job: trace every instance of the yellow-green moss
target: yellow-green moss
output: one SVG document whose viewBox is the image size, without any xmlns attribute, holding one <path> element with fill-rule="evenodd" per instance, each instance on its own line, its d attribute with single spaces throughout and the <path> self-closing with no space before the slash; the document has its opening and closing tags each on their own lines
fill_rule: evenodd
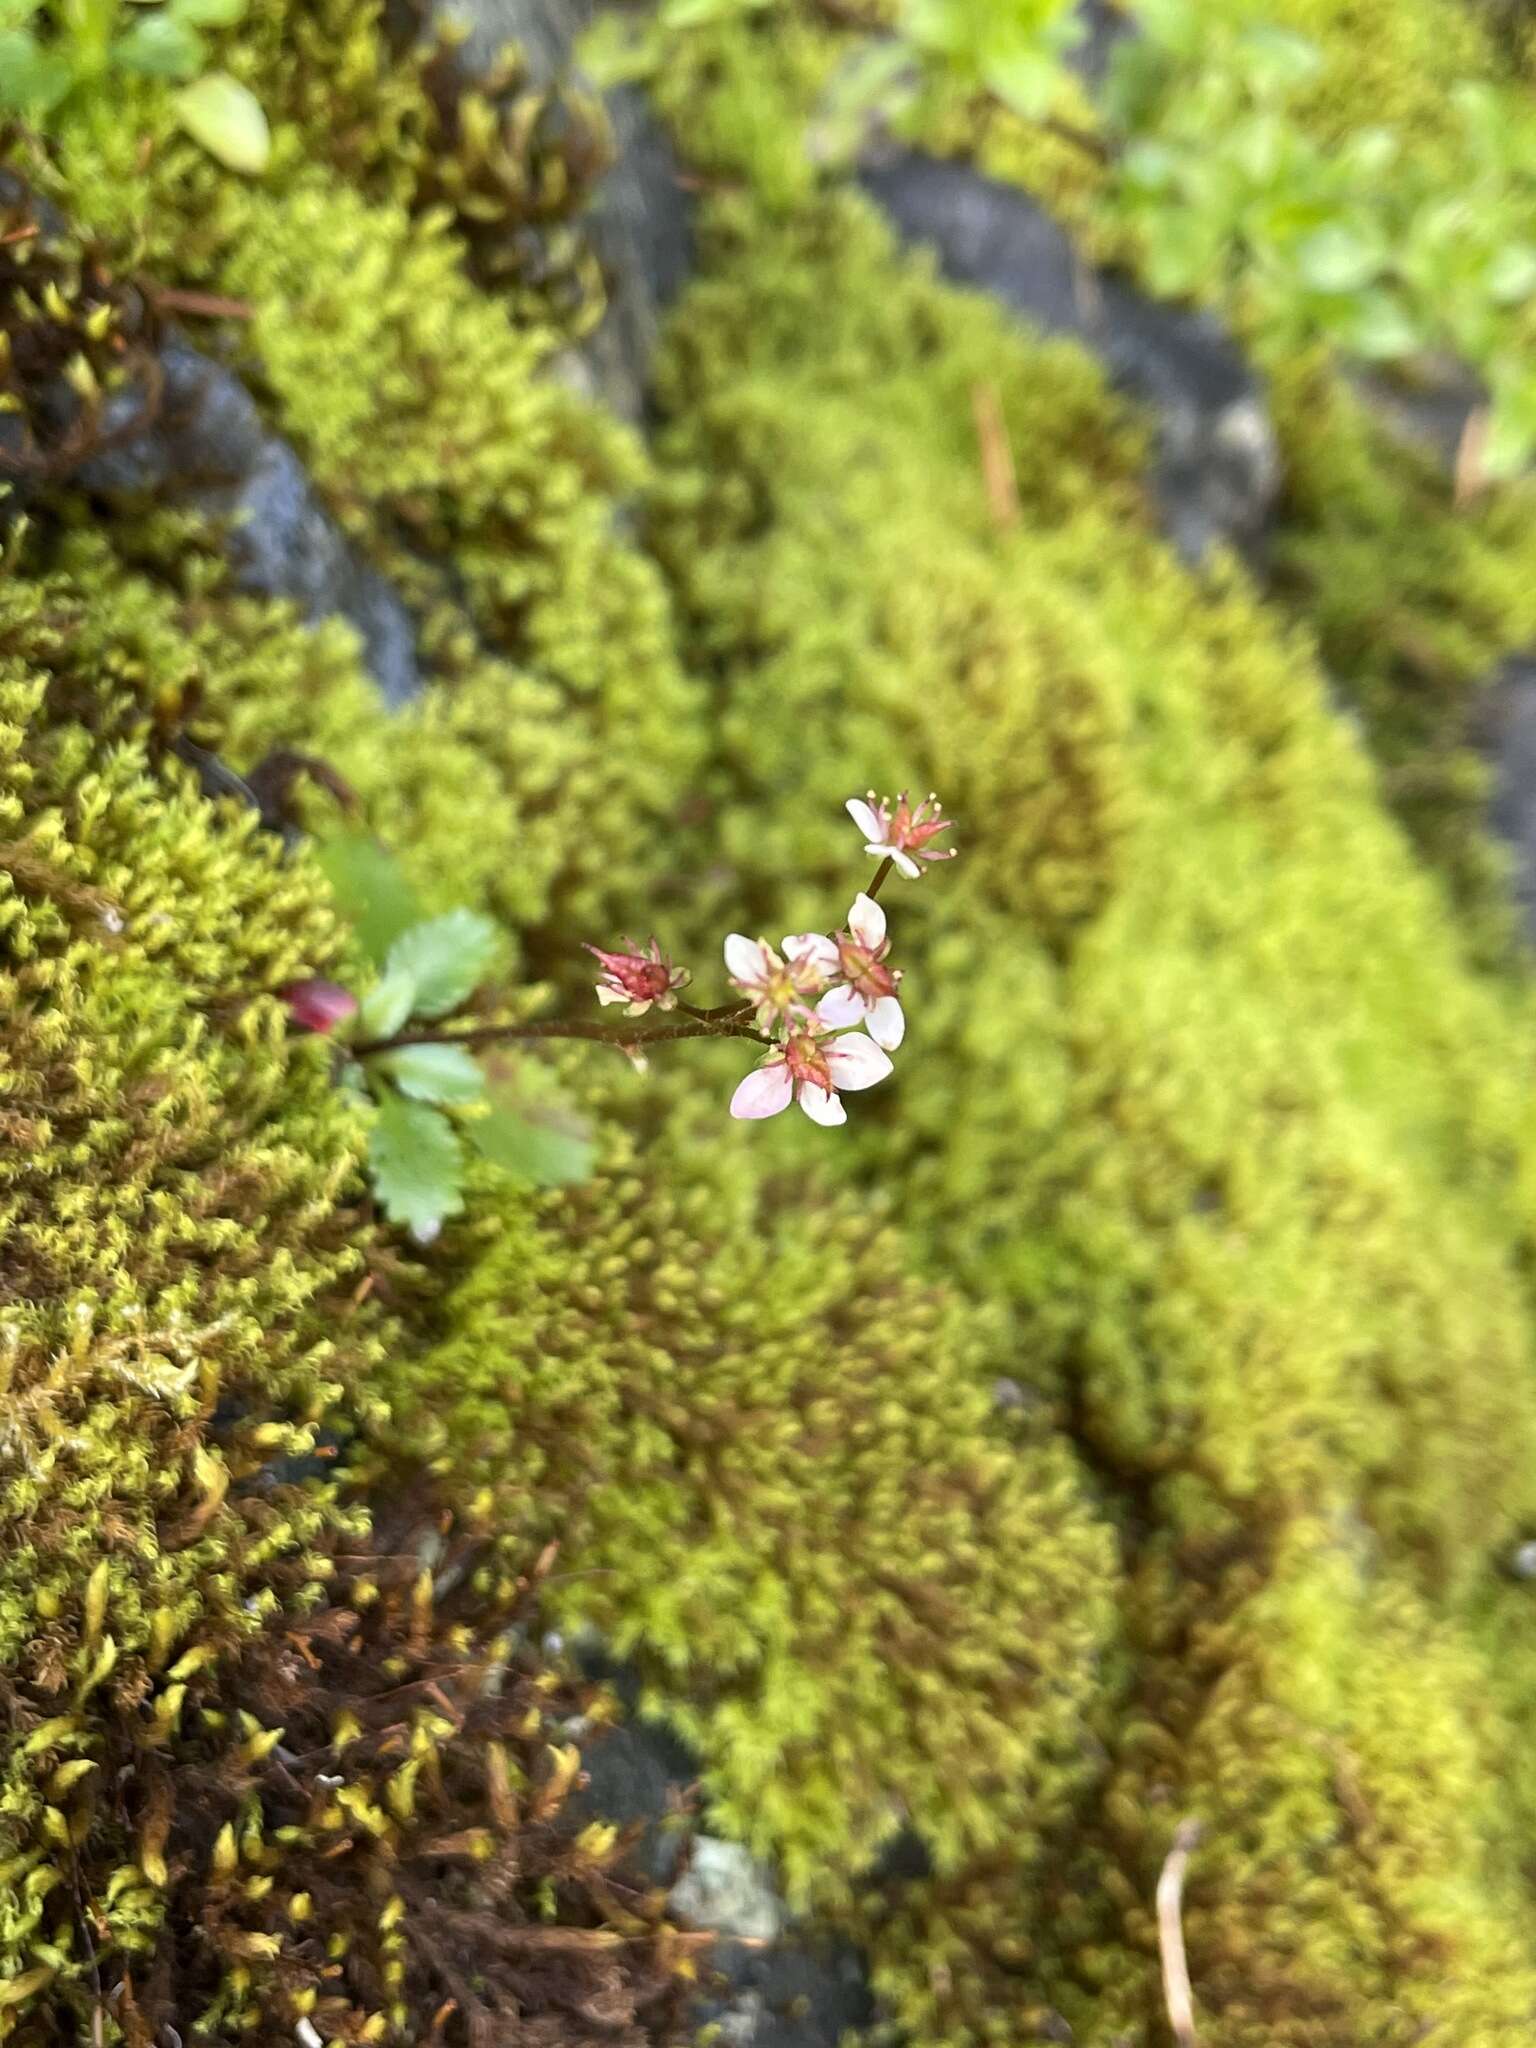
<svg viewBox="0 0 1536 2048">
<path fill-rule="evenodd" d="M 1461 1748 L 1429 1726 L 1405 1765 L 1380 1714 L 1427 1658 L 1470 1715 L 1484 1679 L 1472 1608 L 1531 1513 L 1536 1400 L 1525 1268 L 1530 1224 L 1529 994 L 1474 977 L 1443 898 L 1386 812 L 1375 769 L 1330 698 L 1309 644 L 1230 570 L 1192 578 L 1156 539 L 1117 413 L 1072 352 L 1031 343 L 895 254 L 874 221 L 839 202 L 783 225 L 732 213 L 677 330 L 660 379 L 669 414 L 652 528 L 697 653 L 720 679 L 725 708 L 712 787 L 733 869 L 722 891 L 756 923 L 820 920 L 860 871 L 841 800 L 861 786 L 939 788 L 959 823 L 962 860 L 888 896 L 911 1022 L 894 1081 L 858 1103 L 843 1158 L 900 1190 L 903 1213 L 945 1269 L 1012 1304 L 1016 1371 L 1056 1408 L 1134 1544 L 1252 1558 L 1240 1635 L 1223 1631 L 1216 1581 L 1183 1584 L 1171 1566 L 1128 1606 L 1136 1648 L 1129 1704 L 1107 1687 L 1095 1701 L 1109 1749 L 1146 1726 L 1146 1758 L 1105 1779 L 1049 1848 L 1032 1839 L 949 1872 L 879 1934 L 881 1982 L 921 2040 L 1050 2039 L 1052 2009 L 1105 2048 L 1158 2010 L 1147 1902 L 1182 1801 L 1231 1831 L 1195 1977 L 1222 2046 L 1282 2040 L 1397 2041 L 1397 2010 L 1503 2044 L 1530 2000 L 1530 1930 L 1502 1831 L 1468 1790 L 1511 1737 L 1493 1723 Z M 1300 1869 L 1330 1782 L 1316 1754 L 1338 1735 L 1370 1749 L 1384 1818 L 1380 1860 L 1347 1838 L 1287 1921 L 1269 1896 L 1265 1843 Z M 982 480 L 970 395 L 982 374 L 996 388 L 1020 469 L 1021 522 L 999 529 Z M 1382 1588 L 1353 1599 L 1307 1530 L 1354 1528 Z M 1227 1700 L 1251 1699 L 1277 1752 L 1256 1783 L 1230 1784 L 1257 1739 L 1226 1724 Z M 1061 1897 L 1060 1867 L 1093 1843 L 1100 1800 L 1122 1828 Z M 1201 1739 L 1211 1742 L 1168 1787 L 1141 1773 Z M 756 1140 L 782 1171 L 806 1144 L 794 1131 Z M 1331 1925 L 1365 1917 L 1357 1951 L 1333 1953 Z M 1312 1658 L 1339 1690 L 1296 1703 Z"/>
<path fill-rule="evenodd" d="M 1489 958 L 1508 953 L 1509 928 L 1503 859 L 1485 832 L 1488 768 L 1475 746 L 1483 686 L 1504 658 L 1536 640 L 1536 570 L 1530 485 L 1512 483 L 1465 506 L 1454 502 L 1452 481 L 1440 463 L 1399 443 L 1338 378 L 1305 361 L 1279 370 L 1272 381 L 1272 401 L 1285 456 L 1285 490 L 1271 565 L 1276 588 L 1317 634 L 1321 659 L 1343 699 L 1358 712 L 1383 772 L 1383 791 L 1424 854 L 1449 880 L 1474 950 Z"/>
<path fill-rule="evenodd" d="M 1192 578 L 1155 536 L 1137 427 L 1075 350 L 1032 342 L 907 258 L 854 202 L 816 197 L 797 126 L 831 46 L 801 21 L 785 35 L 733 29 L 661 88 L 699 122 L 706 168 L 759 186 L 714 204 L 706 265 L 662 365 L 659 470 L 541 379 L 555 335 L 468 281 L 461 238 L 360 138 L 330 183 L 303 162 L 310 116 L 296 111 L 266 186 L 236 186 L 164 136 L 137 170 L 134 108 L 67 147 L 92 226 L 152 250 L 168 281 L 242 293 L 261 396 L 353 533 L 417 606 L 435 689 L 386 726 L 347 635 L 232 596 L 202 546 L 162 526 L 45 536 L 68 583 L 18 587 L 8 864 L 17 903 L 9 1117 L 81 1121 L 12 1163 L 27 1283 L 12 1320 L 50 1487 L 13 1455 L 14 1571 L 0 1578 L 0 1669 L 90 1762 L 103 1715 L 166 1699 L 176 1659 L 316 1597 L 322 1505 L 265 1492 L 263 1418 L 295 1448 L 338 1398 L 363 1411 L 382 1476 L 401 1440 L 430 1456 L 450 1506 L 488 1540 L 480 1594 L 552 1541 L 555 1618 L 599 1629 L 702 1750 L 719 1823 L 779 1858 L 796 1896 L 834 1901 L 871 1942 L 881 1990 L 919 2044 L 1159 2038 L 1153 1886 L 1178 1818 L 1206 1820 L 1185 1911 L 1203 2037 L 1215 2048 L 1406 2048 L 1424 2026 L 1477 2048 L 1514 2048 L 1529 2032 L 1535 1942 L 1521 1840 L 1536 1820 L 1520 1586 L 1496 1576 L 1536 1520 L 1529 991 L 1471 976 L 1437 882 L 1418 869 L 1312 645 L 1232 569 Z M 196 795 L 164 745 L 186 722 L 243 767 L 274 743 L 313 747 L 343 772 L 434 904 L 476 899 L 512 925 L 541 969 L 606 919 L 668 923 L 708 969 L 723 931 L 827 922 L 867 874 L 841 801 L 866 786 L 937 785 L 960 818 L 961 862 L 888 899 L 912 1022 L 897 1074 L 839 1135 L 726 1126 L 730 1047 L 605 1099 L 605 1166 L 587 1189 L 541 1198 L 485 1187 L 424 1278 L 376 1255 L 351 1200 L 359 1134 L 313 1047 L 289 1048 L 264 987 L 346 957 L 311 872 Z M 1343 686 L 1367 701 L 1381 604 L 1427 620 L 1458 679 L 1524 618 L 1500 523 L 1488 558 L 1418 518 L 1425 497 L 1346 438 L 1312 445 L 1284 570 Z M 37 1784 L 13 1744 L 0 1818 L 23 1863 L 0 1865 L 4 1966 L 85 1979 L 61 1851 L 107 1821 L 85 1775 Z M 370 10 L 333 10 L 342 102 L 370 121 L 385 92 Z M 938 1873 L 873 1909 L 852 1903 L 867 1859 L 903 1825 L 929 1842 Z M 1019 477 L 1019 521 L 998 519 L 977 448 L 977 388 L 997 401 Z M 149 1940 L 163 1906 L 137 1881 L 104 1898 L 105 1942 Z M 174 1384 L 189 1326 L 235 1404 Z M 615 521 L 639 489 L 662 578 Z M 403 1316 L 380 1360 L 365 1278 Z M 1438 615 L 1466 572 L 1480 596 L 1452 629 Z M 314 111 L 317 44 L 284 88 Z"/>
<path fill-rule="evenodd" d="M 887 1835 L 914 1824 L 943 1863 L 1043 1825 L 1084 1770 L 1077 1723 L 1105 1672 L 1115 1570 L 1108 1534 L 1088 1508 L 1064 1446 L 1010 1435 L 993 1415 L 993 1382 L 1011 1363 L 994 1318 L 912 1282 L 900 1237 L 806 1182 L 753 1184 L 743 1142 L 697 1128 L 685 1149 L 614 1143 L 606 1170 L 567 1197 L 496 1199 L 471 1234 L 481 1256 L 439 1306 L 440 1340 L 386 1376 L 398 1428 L 432 1455 L 439 1480 L 519 1548 L 559 1541 L 551 1610 L 636 1660 L 656 1702 L 699 1746 L 720 1820 L 779 1861 L 795 1896 L 836 1896 Z"/>
<path fill-rule="evenodd" d="M 1161 2039 L 1165 2011 L 1154 1900 L 1161 1871 L 1181 1821 L 1200 1823 L 1180 1910 L 1201 2038 L 1240 2048 L 1355 2048 L 1362 2040 L 1398 2048 L 1439 2031 L 1482 2048 L 1515 2048 L 1528 2032 L 1536 1991 L 1536 1943 L 1520 1828 L 1510 1817 L 1501 1770 L 1507 1737 L 1487 1699 L 1487 1669 L 1477 1652 L 1388 1574 L 1366 1532 L 1348 1513 L 1293 1523 L 1272 1547 L 1160 1542 L 1143 1563 L 1127 1606 L 1140 1675 L 1132 1692 L 1101 1703 L 1093 1725 L 1107 1758 L 1096 1792 L 1024 1866 L 996 1858 L 871 1898 L 863 1922 L 878 1985 L 916 2039 L 1037 2045 L 1071 2035 L 1089 2048 Z"/>
<path fill-rule="evenodd" d="M 312 1603 L 328 1569 L 311 1548 L 335 1516 L 315 1491 L 272 1486 L 261 1475 L 274 1459 L 312 1449 L 318 1427 L 374 1356 L 377 1338 L 354 1304 L 369 1235 L 347 1198 L 356 1186 L 361 1124 L 331 1085 L 323 1046 L 289 1044 L 275 986 L 328 964 L 341 939 L 310 864 L 285 864 L 249 815 L 211 805 L 156 741 L 124 684 L 149 645 L 131 599 L 115 605 L 107 589 L 23 581 L 12 564 L 0 596 L 0 1005 L 1 1227 L 6 1247 L 0 1329 L 5 1416 L 0 1442 L 0 1660 L 7 1711 L 0 1790 L 0 1976 L 88 1969 L 80 1918 L 89 1913 L 100 1945 L 132 1944 L 156 1918 L 154 1887 L 80 1894 L 54 1882 L 61 1848 L 85 1857 L 112 1820 L 114 1791 L 101 1772 L 109 1725 L 136 1722 L 150 1744 L 173 1734 L 188 1681 L 228 1644 L 283 1607 Z M 34 1760 L 45 1748 L 64 1768 L 49 1779 Z"/>
</svg>

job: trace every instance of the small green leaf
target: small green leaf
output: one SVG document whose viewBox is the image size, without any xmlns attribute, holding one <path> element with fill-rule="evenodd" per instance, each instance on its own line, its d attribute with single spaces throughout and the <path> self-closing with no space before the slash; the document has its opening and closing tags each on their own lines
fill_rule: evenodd
<svg viewBox="0 0 1536 2048">
<path fill-rule="evenodd" d="M 121 68 L 146 76 L 179 81 L 193 78 L 207 56 L 202 39 L 194 27 L 163 10 L 138 21 L 113 44 L 113 59 Z"/>
<path fill-rule="evenodd" d="M 1516 304 L 1530 296 L 1536 289 L 1536 249 L 1529 244 L 1509 243 L 1500 249 L 1490 265 L 1487 276 L 1487 287 L 1491 297 L 1500 305 Z"/>
<path fill-rule="evenodd" d="M 1512 368 L 1496 370 L 1493 379 L 1493 394 L 1482 457 L 1482 472 L 1491 481 L 1507 481 L 1528 466 L 1536 449 L 1536 373 Z"/>
<path fill-rule="evenodd" d="M 1043 51 L 1021 51 L 984 64 L 982 75 L 984 85 L 1002 104 L 1026 121 L 1034 121 L 1046 112 L 1061 88 L 1062 69 L 1053 56 Z"/>
<path fill-rule="evenodd" d="M 488 918 L 465 908 L 416 924 L 399 936 L 391 947 L 386 965 L 391 970 L 401 967 L 412 974 L 417 988 L 414 1013 L 427 1018 L 439 1017 L 467 999 L 491 970 L 501 950 L 501 935 L 497 926 Z"/>
<path fill-rule="evenodd" d="M 1318 46 L 1302 36 L 1286 29 L 1259 24 L 1245 32 L 1242 43 L 1245 84 L 1256 95 L 1283 94 L 1294 90 L 1315 78 L 1323 67 L 1323 58 Z"/>
<path fill-rule="evenodd" d="M 420 905 L 396 858 L 376 839 L 366 834 L 341 833 L 318 842 L 316 858 L 331 887 L 340 914 L 353 925 L 368 956 L 382 967 L 396 938 L 421 919 Z"/>
<path fill-rule="evenodd" d="M 364 1039 L 387 1038 L 401 1028 L 413 1011 L 418 997 L 416 980 L 407 967 L 391 967 L 360 1001 L 358 1021 L 360 1034 Z"/>
<path fill-rule="evenodd" d="M 452 1127 L 435 1109 L 388 1092 L 382 1099 L 369 1138 L 368 1173 L 376 1196 L 388 1217 L 423 1237 L 434 1235 L 443 1220 L 462 1208 L 463 1153 Z"/>
<path fill-rule="evenodd" d="M 466 1136 L 484 1158 L 519 1179 L 541 1187 L 559 1187 L 581 1181 L 591 1174 L 596 1150 L 588 1121 L 561 1097 L 544 1070 L 525 1065 L 518 1069 L 518 1081 L 499 1083 L 490 1115 L 466 1123 Z"/>
<path fill-rule="evenodd" d="M 486 1091 L 486 1078 L 479 1064 L 466 1048 L 439 1043 L 403 1047 L 380 1060 L 401 1092 L 410 1098 L 440 1105 L 458 1105 L 478 1100 Z"/>
<path fill-rule="evenodd" d="M 348 1057 L 342 1064 L 337 1075 L 336 1085 L 343 1094 L 355 1102 L 364 1103 L 374 1100 L 368 1085 L 368 1075 L 363 1064 Z"/>
<path fill-rule="evenodd" d="M 270 133 L 264 112 L 251 91 L 223 72 L 210 72 L 177 95 L 176 108 L 183 126 L 208 152 L 231 169 L 244 174 L 256 175 L 266 167 L 270 152 Z"/>
<path fill-rule="evenodd" d="M 67 96 L 75 80 L 69 60 L 55 50 L 45 49 L 28 29 L 17 28 L 0 32 L 0 107 L 32 115 L 48 112 Z"/>
<path fill-rule="evenodd" d="M 1379 361 L 1399 360 L 1423 346 L 1424 337 L 1402 304 L 1387 291 L 1373 290 L 1363 294 L 1330 329 L 1342 345 L 1363 358 Z"/>
<path fill-rule="evenodd" d="M 1376 280 L 1386 263 L 1386 250 L 1376 235 L 1370 231 L 1339 221 L 1319 228 L 1302 242 L 1296 253 L 1299 272 L 1306 283 L 1317 291 L 1333 294 L 1356 292 Z"/>
</svg>

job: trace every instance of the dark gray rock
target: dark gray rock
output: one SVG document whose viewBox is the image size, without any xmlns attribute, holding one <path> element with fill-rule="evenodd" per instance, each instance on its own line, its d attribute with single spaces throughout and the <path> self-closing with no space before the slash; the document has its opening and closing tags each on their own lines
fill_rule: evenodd
<svg viewBox="0 0 1536 2048">
<path fill-rule="evenodd" d="M 1376 369 L 1356 370 L 1350 377 L 1351 386 L 1390 435 L 1432 458 L 1445 475 L 1454 476 L 1469 422 L 1488 402 L 1488 392 L 1469 367 L 1444 359 L 1432 365 L 1422 365 L 1413 381 Z"/>
<path fill-rule="evenodd" d="M 122 394 L 111 403 L 104 421 L 109 444 L 79 466 L 72 481 L 120 507 L 145 494 L 213 516 L 226 526 L 230 564 L 238 585 L 254 594 L 286 598 L 311 622 L 339 616 L 356 628 L 366 662 L 387 704 L 398 708 L 422 688 L 412 622 L 403 604 L 384 578 L 362 560 L 328 514 L 291 447 L 266 429 L 252 397 L 233 373 L 173 335 L 160 351 L 161 389 L 152 407 L 143 393 Z M 133 411 L 143 413 L 143 425 L 134 430 Z"/>
<path fill-rule="evenodd" d="M 1138 33 L 1134 20 L 1111 0 L 1079 0 L 1075 9 L 1082 36 L 1070 53 L 1070 65 L 1090 87 L 1096 89 L 1104 83 L 1119 47 Z"/>
<path fill-rule="evenodd" d="M 652 1721 L 631 1717 L 582 1750 L 586 1784 L 571 1797 L 566 1811 L 575 1826 L 599 1819 L 639 1831 L 631 1860 L 647 1883 L 670 1885 L 677 1875 L 689 1834 L 681 1821 L 690 1809 L 699 1774 L 698 1762 L 669 1730 Z"/>
<path fill-rule="evenodd" d="M 694 271 L 693 204 L 669 137 L 638 90 L 618 89 L 604 96 L 617 150 L 615 167 L 600 185 L 582 225 L 602 267 L 609 301 L 603 321 L 573 354 L 567 367 L 580 387 L 635 425 L 645 421 L 649 370 L 664 315 Z M 436 15 L 469 27 L 460 58 L 467 78 L 483 73 L 509 43 L 521 47 L 534 78 L 543 84 L 575 75 L 575 42 L 597 13 L 596 0 L 438 0 Z"/>
<path fill-rule="evenodd" d="M 1278 447 L 1261 385 L 1219 323 L 1206 314 L 1153 302 L 1123 279 L 1088 267 L 1066 235 L 1027 194 L 962 164 L 894 150 L 865 166 L 860 181 L 905 239 L 934 249 L 946 277 L 989 294 L 1047 332 L 1075 336 L 1098 357 L 1117 386 L 1152 411 L 1159 429 L 1154 484 L 1166 529 L 1184 558 L 1197 562 L 1213 544 L 1228 543 L 1254 554 L 1261 547 L 1281 480 Z"/>
<path fill-rule="evenodd" d="M 799 1930 L 762 1949 L 723 1939 L 710 1954 L 713 1979 L 695 2008 L 700 2023 L 716 2025 L 730 2048 L 838 2048 L 849 2034 L 870 2027 L 877 2015 L 864 1960 L 851 1943 Z"/>
<path fill-rule="evenodd" d="M 595 1638 L 576 1645 L 582 1669 L 612 1686 L 629 1717 L 582 1751 L 587 1782 L 567 1808 L 572 1825 L 601 1818 L 640 1830 L 633 1860 L 644 1880 L 670 1886 L 669 1908 L 682 1924 L 719 1936 L 709 1952 L 693 2014 L 699 2025 L 718 2025 L 730 2048 L 836 2048 L 850 2030 L 870 2026 L 876 2013 L 864 1960 L 856 1948 L 810 1923 L 796 1921 L 776 1891 L 771 1872 L 738 1845 L 698 1831 L 697 1809 L 701 1763 L 670 1729 L 638 1713 L 638 1685 L 633 1669 L 610 1658 Z"/>
<path fill-rule="evenodd" d="M 1527 936 L 1536 940 L 1536 654 L 1510 658 L 1492 680 L 1483 697 L 1478 738 L 1492 766 L 1493 784 L 1489 809 L 1489 828 L 1510 850 L 1513 862 L 1512 888 Z"/>
</svg>

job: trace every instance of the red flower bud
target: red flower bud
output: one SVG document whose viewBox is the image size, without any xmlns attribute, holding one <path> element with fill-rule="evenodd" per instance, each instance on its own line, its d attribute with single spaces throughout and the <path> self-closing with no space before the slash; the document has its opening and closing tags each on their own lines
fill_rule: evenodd
<svg viewBox="0 0 1536 2048">
<path fill-rule="evenodd" d="M 292 1023 L 301 1031 L 327 1035 L 357 1012 L 357 998 L 344 987 L 327 979 L 309 978 L 288 984 L 279 989 L 278 993 L 287 1006 Z"/>
</svg>

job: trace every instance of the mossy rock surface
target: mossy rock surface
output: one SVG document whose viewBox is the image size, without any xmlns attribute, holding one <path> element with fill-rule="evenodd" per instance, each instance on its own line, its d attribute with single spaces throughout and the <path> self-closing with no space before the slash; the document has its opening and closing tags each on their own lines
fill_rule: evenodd
<svg viewBox="0 0 1536 2048">
<path fill-rule="evenodd" d="M 1529 1588 L 1507 1569 L 1536 1524 L 1530 979 L 1452 910 L 1436 807 L 1414 843 L 1400 773 L 1456 760 L 1453 720 L 1405 724 L 1398 679 L 1421 656 L 1461 688 L 1521 618 L 1521 524 L 1507 505 L 1463 526 L 1300 364 L 1285 399 L 1304 438 L 1326 400 L 1339 431 L 1294 462 L 1280 596 L 1228 563 L 1192 575 L 1159 538 L 1146 487 L 1146 430 L 1073 346 L 1027 335 L 899 249 L 864 202 L 807 172 L 797 122 L 833 45 L 804 13 L 702 43 L 659 92 L 685 147 L 716 178 L 696 282 L 660 359 L 650 452 L 551 375 L 571 309 L 500 275 L 425 167 L 444 116 L 369 7 L 336 0 L 311 21 L 272 3 L 228 54 L 275 118 L 273 171 L 247 185 L 199 158 L 149 86 L 59 139 L 46 178 L 120 268 L 243 305 L 215 332 L 358 550 L 408 597 L 432 687 L 389 720 L 348 633 L 234 591 L 214 536 L 149 504 L 106 520 L 65 489 L 44 491 L 0 585 L 0 1376 L 0 1689 L 0 2037 L 40 2043 L 59 2022 L 131 2033 L 132 2008 L 100 1990 L 177 1966 L 216 2048 L 316 2014 L 342 2039 L 429 2039 L 441 1983 L 400 1968 L 384 1873 L 425 1823 L 515 1840 L 567 1747 L 562 1727 L 373 1728 L 335 1802 L 357 1820 L 328 1929 L 369 1926 L 338 2007 L 310 2006 L 262 1900 L 301 1897 L 331 1811 L 255 1770 L 280 1708 L 321 1747 L 317 1666 L 279 1660 L 329 1624 L 415 1684 L 511 1654 L 538 1697 L 576 1704 L 510 1637 L 532 1572 L 549 1622 L 597 1632 L 702 1754 L 713 1825 L 775 1861 L 787 1889 L 866 1944 L 886 2011 L 918 2045 L 1163 2040 L 1154 1888 L 1180 1820 L 1204 1822 L 1184 1905 L 1201 2038 L 1216 2048 L 1517 2048 L 1536 2008 Z M 835 922 L 867 872 L 842 801 L 869 786 L 942 790 L 963 857 L 888 899 L 911 1021 L 898 1073 L 838 1135 L 725 1121 L 745 1047 L 686 1048 L 643 1081 L 587 1050 L 563 1068 L 598 1127 L 592 1180 L 543 1195 L 486 1176 L 462 1220 L 424 1250 L 373 1214 L 362 1170 L 367 1118 L 335 1085 L 330 1046 L 291 1034 L 277 990 L 298 976 L 365 972 L 311 852 L 198 786 L 183 741 L 249 770 L 274 746 L 323 756 L 434 910 L 467 901 L 502 923 L 518 977 L 589 1004 L 578 942 L 653 924 L 709 985 L 722 934 Z M 607 1838 L 596 1837 L 495 1919 L 624 1944 L 636 1967 L 564 2032 L 666 2036 L 680 1948 L 613 1885 Z M 374 1570 L 366 1508 L 426 1488 L 457 1571 L 439 1590 Z M 1007 429 L 1019 510 L 1000 519 L 976 443 L 979 386 Z M 215 1830 L 156 1803 L 160 1769 L 207 1789 Z M 1457 860 L 1496 910 L 1485 849 L 1452 804 Z M 925 1845 L 925 1877 L 869 1876 L 902 1835 Z M 1337 709 L 1338 679 L 1370 706 L 1373 747 Z"/>
</svg>

